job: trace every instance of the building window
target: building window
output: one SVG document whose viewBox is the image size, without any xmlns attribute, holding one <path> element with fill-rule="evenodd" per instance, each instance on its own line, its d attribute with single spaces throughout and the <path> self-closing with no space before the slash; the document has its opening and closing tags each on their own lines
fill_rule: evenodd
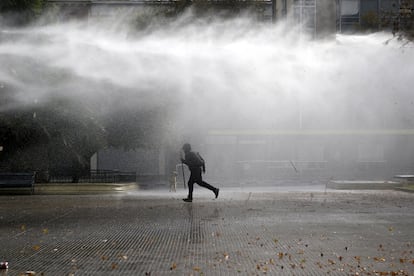
<svg viewBox="0 0 414 276">
<path fill-rule="evenodd" d="M 316 29 L 316 0 L 294 0 L 293 7 L 293 16 L 296 23 L 301 27 L 301 31 L 312 35 L 315 35 Z"/>
<path fill-rule="evenodd" d="M 341 14 L 342 16 L 346 16 L 357 15 L 359 12 L 359 0 L 342 0 L 341 3 Z"/>
</svg>

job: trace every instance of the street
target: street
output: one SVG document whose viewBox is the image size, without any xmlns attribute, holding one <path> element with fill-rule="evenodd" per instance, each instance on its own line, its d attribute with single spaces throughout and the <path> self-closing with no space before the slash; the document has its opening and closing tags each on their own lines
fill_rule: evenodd
<svg viewBox="0 0 414 276">
<path fill-rule="evenodd" d="M 39 275 L 270 275 L 414 275 L 414 213 L 414 194 L 394 191 L 342 191 L 317 189 L 306 191 L 291 191 L 287 190 L 224 188 L 220 191 L 220 196 L 216 201 L 212 194 L 197 187 L 194 193 L 194 203 L 186 203 L 181 200 L 187 193 L 181 188 L 176 194 L 165 191 L 134 191 L 110 195 L 60 195 L 0 196 L 0 261 L 8 261 L 9 270 L 0 270 L 0 275 L 20 275 L 30 270 Z"/>
</svg>

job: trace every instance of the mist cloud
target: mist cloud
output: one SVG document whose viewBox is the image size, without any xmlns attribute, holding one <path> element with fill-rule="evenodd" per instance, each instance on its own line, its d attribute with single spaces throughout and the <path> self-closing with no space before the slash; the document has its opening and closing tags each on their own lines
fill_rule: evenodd
<svg viewBox="0 0 414 276">
<path fill-rule="evenodd" d="M 391 38 L 390 34 L 380 33 L 364 36 L 337 36 L 336 40 L 320 41 L 311 41 L 286 24 L 268 25 L 255 23 L 245 18 L 223 21 L 192 21 L 182 17 L 165 28 L 153 27 L 138 32 L 128 28 L 109 28 L 104 23 L 84 22 L 40 26 L 23 29 L 0 29 L 0 92 L 11 91 L 16 101 L 12 106 L 8 103 L 0 105 L 2 111 L 45 100 L 53 96 L 61 96 L 88 101 L 104 114 L 127 108 L 168 108 L 174 111 L 171 118 L 177 124 L 186 127 L 196 124 L 202 129 L 225 128 L 241 128 L 286 129 L 298 127 L 300 114 L 301 126 L 317 128 L 350 127 L 356 121 L 366 127 L 376 127 L 382 124 L 384 110 L 397 118 L 413 116 L 409 105 L 414 100 L 411 91 L 414 86 L 414 50 L 411 44 L 403 45 L 398 41 L 385 42 Z"/>
</svg>

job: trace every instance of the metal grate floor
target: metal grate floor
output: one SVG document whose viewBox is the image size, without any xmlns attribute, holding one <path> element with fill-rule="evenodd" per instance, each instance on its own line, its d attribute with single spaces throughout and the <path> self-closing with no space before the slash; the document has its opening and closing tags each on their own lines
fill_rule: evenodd
<svg viewBox="0 0 414 276">
<path fill-rule="evenodd" d="M 414 212 L 414 194 L 396 192 L 320 193 L 240 193 L 236 195 L 230 191 L 222 190 L 219 200 L 212 200 L 210 194 L 202 194 L 191 203 L 182 203 L 180 195 L 163 193 L 148 195 L 136 193 L 112 196 L 42 196 L 0 197 L 0 261 L 9 261 L 9 270 L 0 270 L 0 276 L 19 275 L 29 270 L 35 271 L 37 275 L 263 275 L 414 275 Z"/>
</svg>

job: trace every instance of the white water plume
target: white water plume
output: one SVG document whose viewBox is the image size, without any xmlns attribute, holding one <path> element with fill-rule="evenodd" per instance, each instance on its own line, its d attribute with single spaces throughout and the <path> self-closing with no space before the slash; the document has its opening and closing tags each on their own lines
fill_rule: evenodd
<svg viewBox="0 0 414 276">
<path fill-rule="evenodd" d="M 368 128 L 387 127 L 387 122 L 395 127 L 404 119 L 413 124 L 414 50 L 412 45 L 393 40 L 390 34 L 382 33 L 360 36 L 348 36 L 338 35 L 336 39 L 321 41 L 308 40 L 285 22 L 274 25 L 258 24 L 243 18 L 228 21 L 188 22 L 182 20 L 168 26 L 136 31 L 127 28 L 112 30 L 105 25 L 81 22 L 33 27 L 24 29 L 0 29 L 0 91 L 11 91 L 18 104 L 0 104 L 0 111 L 11 110 L 31 103 L 44 101 L 52 96 L 61 95 L 88 100 L 107 111 L 129 107 L 139 108 L 143 107 L 168 108 L 173 111 L 171 116 L 176 124 L 184 128 L 195 125 L 200 129 L 235 129 L 350 128 Z"/>
</svg>

